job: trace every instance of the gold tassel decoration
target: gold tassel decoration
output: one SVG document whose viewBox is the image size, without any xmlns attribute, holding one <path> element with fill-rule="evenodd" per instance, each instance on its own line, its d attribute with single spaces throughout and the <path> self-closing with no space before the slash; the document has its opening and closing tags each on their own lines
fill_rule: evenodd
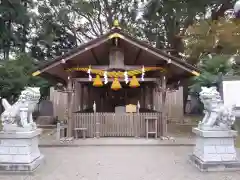
<svg viewBox="0 0 240 180">
<path fill-rule="evenodd" d="M 111 89 L 116 91 L 122 88 L 122 87 L 119 81 L 118 82 L 118 78 L 114 78 L 114 80 L 111 86 Z"/>
<path fill-rule="evenodd" d="M 140 85 L 136 77 L 137 76 L 133 76 L 130 82 L 129 86 L 133 88 L 139 87 Z"/>
<path fill-rule="evenodd" d="M 93 86 L 98 87 L 102 87 L 103 85 L 102 81 L 99 75 L 96 75 L 96 78 L 94 79 Z"/>
</svg>

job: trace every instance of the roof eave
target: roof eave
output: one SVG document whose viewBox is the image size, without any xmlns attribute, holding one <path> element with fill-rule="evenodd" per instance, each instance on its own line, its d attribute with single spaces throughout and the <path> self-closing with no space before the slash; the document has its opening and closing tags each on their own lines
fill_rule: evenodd
<svg viewBox="0 0 240 180">
<path fill-rule="evenodd" d="M 58 77 L 46 72 L 44 72 L 39 75 L 39 76 L 43 78 L 47 79 L 53 83 L 59 83 L 59 82 L 63 84 L 64 85 L 68 84 L 65 82 L 67 81 L 63 79 L 59 77 Z"/>
<path fill-rule="evenodd" d="M 53 61 L 46 63 L 39 68 L 32 74 L 33 76 L 38 75 L 46 71 L 46 68 L 50 69 L 50 68 L 55 66 L 61 63 L 65 63 L 67 59 L 68 60 L 83 52 L 93 48 L 114 37 L 118 37 L 134 45 L 139 48 L 146 50 L 152 54 L 166 61 L 167 63 L 171 63 L 177 66 L 182 69 L 183 69 L 187 71 L 193 75 L 198 76 L 200 75 L 200 70 L 193 66 L 183 61 L 182 60 L 170 55 L 167 53 L 150 45 L 135 38 L 134 38 L 121 30 L 122 29 L 116 28 L 115 28 L 113 29 L 107 33 L 97 38 L 79 46 L 79 47 L 72 50 L 71 50 L 63 55 L 56 58 Z"/>
</svg>

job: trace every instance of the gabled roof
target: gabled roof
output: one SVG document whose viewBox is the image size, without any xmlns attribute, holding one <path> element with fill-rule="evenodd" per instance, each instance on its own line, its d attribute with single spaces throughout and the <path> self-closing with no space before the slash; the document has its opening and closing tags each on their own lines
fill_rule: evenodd
<svg viewBox="0 0 240 180">
<path fill-rule="evenodd" d="M 109 32 L 103 35 L 98 37 L 95 39 L 91 40 L 86 43 L 84 43 L 79 46 L 78 47 L 71 50 L 64 54 L 65 55 L 59 56 L 55 58 L 51 61 L 43 64 L 43 65 L 39 67 L 39 70 L 42 70 L 47 67 L 53 65 L 58 62 L 59 62 L 64 59 L 65 61 L 70 59 L 70 58 L 76 54 L 80 53 L 86 49 L 84 48 L 89 48 L 91 45 L 91 48 L 95 47 L 103 42 L 108 39 L 108 37 L 114 32 L 112 31 Z"/>
<path fill-rule="evenodd" d="M 73 64 L 79 63 L 81 66 L 82 62 L 86 67 L 87 64 L 91 66 L 93 62 L 89 60 L 90 56 L 86 53 L 90 52 L 92 57 L 93 56 L 97 64 L 102 64 L 101 60 L 97 60 L 98 56 L 102 56 L 103 52 L 104 51 L 106 55 L 108 53 L 104 50 L 109 47 L 109 42 L 114 38 L 119 38 L 124 46 L 128 46 L 125 51 L 130 51 L 125 55 L 131 57 L 126 62 L 131 64 L 137 62 L 141 52 L 144 52 L 142 56 L 142 61 L 138 64 L 148 63 L 157 65 L 168 64 L 173 65 L 173 69 L 172 71 L 175 71 L 176 68 L 184 72 L 179 74 L 174 75 L 174 72 L 172 76 L 177 76 L 176 80 L 180 78 L 180 76 L 184 77 L 188 77 L 194 75 L 199 75 L 199 70 L 195 67 L 180 59 L 170 55 L 162 50 L 156 48 L 146 43 L 131 36 L 118 27 L 116 27 L 107 33 L 99 37 L 81 45 L 77 48 L 73 49 L 61 56 L 57 57 L 51 61 L 39 67 L 37 71 L 33 73 L 33 76 L 39 75 L 42 76 L 49 75 L 53 77 L 57 77 L 66 81 L 67 75 L 63 75 L 63 72 L 58 72 L 63 67 L 59 67 L 62 63 L 74 62 Z M 98 52 L 97 48 L 101 49 L 97 57 L 94 55 L 93 50 Z M 101 59 L 106 59 L 107 57 L 105 56 Z M 130 60 L 135 59 L 135 62 Z"/>
</svg>

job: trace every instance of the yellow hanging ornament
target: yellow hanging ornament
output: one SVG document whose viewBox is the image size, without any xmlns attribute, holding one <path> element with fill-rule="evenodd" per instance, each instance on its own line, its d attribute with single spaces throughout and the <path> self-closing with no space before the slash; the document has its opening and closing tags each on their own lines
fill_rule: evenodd
<svg viewBox="0 0 240 180">
<path fill-rule="evenodd" d="M 119 83 L 118 78 L 114 78 L 114 80 L 111 86 L 111 89 L 116 91 L 122 88 L 121 84 Z"/>
<path fill-rule="evenodd" d="M 140 85 L 136 77 L 137 76 L 133 76 L 130 82 L 129 86 L 133 88 L 139 87 Z"/>
<path fill-rule="evenodd" d="M 115 27 L 119 27 L 119 22 L 116 18 L 116 20 L 114 20 L 113 25 Z"/>
<path fill-rule="evenodd" d="M 93 86 L 98 87 L 102 87 L 103 85 L 102 81 L 99 75 L 96 75 L 96 78 L 94 79 Z"/>
</svg>

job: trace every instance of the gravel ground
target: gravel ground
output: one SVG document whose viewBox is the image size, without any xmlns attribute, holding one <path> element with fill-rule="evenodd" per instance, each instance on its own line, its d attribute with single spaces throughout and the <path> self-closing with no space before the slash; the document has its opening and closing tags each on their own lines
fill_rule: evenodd
<svg viewBox="0 0 240 180">
<path fill-rule="evenodd" d="M 10 175 L 0 176 L 0 180 L 214 180 L 240 180 L 240 171 L 236 172 L 220 172 L 202 173 L 200 172 L 188 162 L 188 155 L 192 152 L 192 147 L 163 147 L 133 146 L 110 146 L 100 147 L 102 146 L 90 147 L 76 147 L 54 148 L 41 148 L 41 152 L 45 155 L 45 162 L 37 171 L 34 175 L 28 176 Z"/>
</svg>

